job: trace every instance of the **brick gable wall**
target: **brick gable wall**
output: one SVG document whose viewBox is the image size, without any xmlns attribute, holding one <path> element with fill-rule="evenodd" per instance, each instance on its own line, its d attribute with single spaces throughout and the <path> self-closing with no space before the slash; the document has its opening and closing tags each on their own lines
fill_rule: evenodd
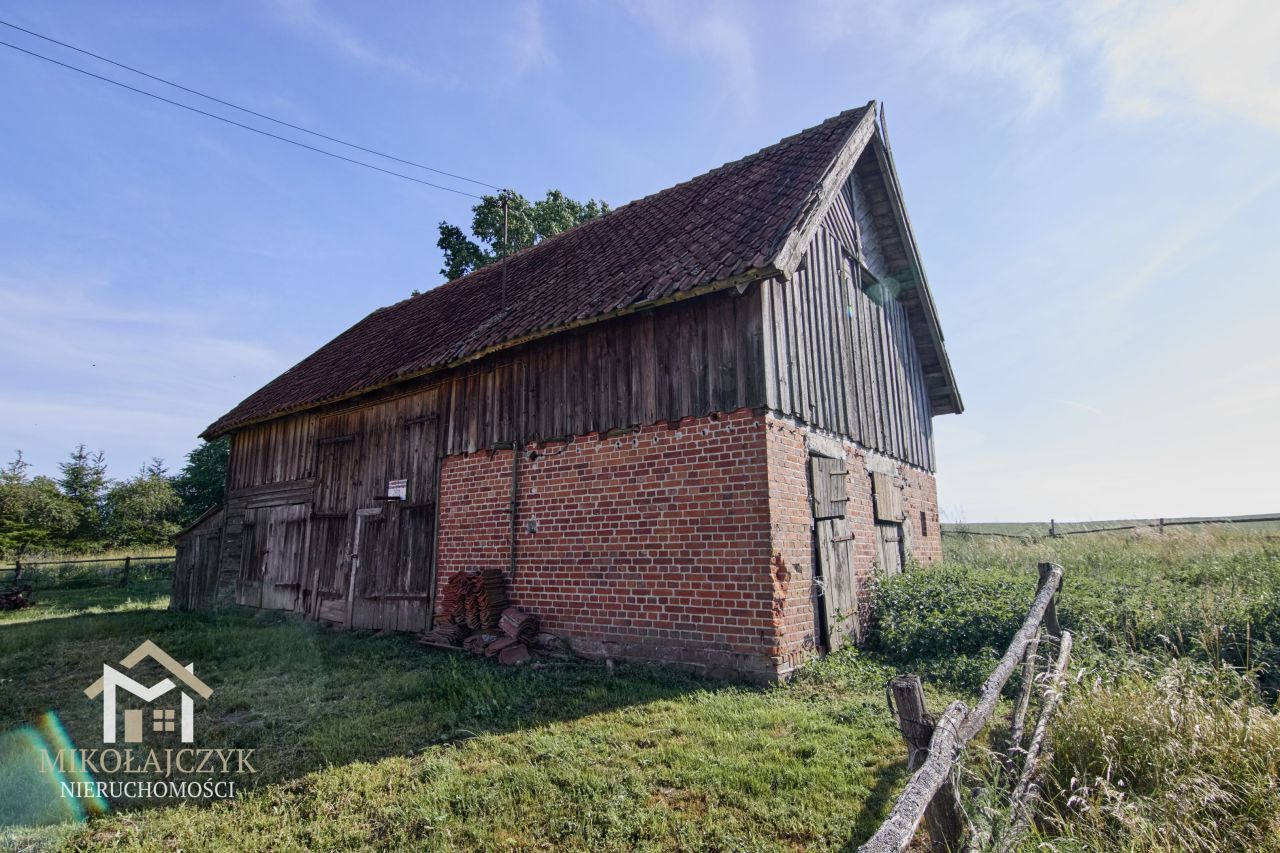
<svg viewBox="0 0 1280 853">
<path fill-rule="evenodd" d="M 816 651 L 813 542 L 808 485 L 809 429 L 771 414 L 766 419 L 772 561 L 775 590 L 775 611 L 781 629 L 778 648 L 779 676 L 790 672 Z M 858 582 L 860 617 L 864 628 L 869 625 L 870 609 L 877 584 L 875 530 L 871 480 L 867 465 L 867 451 L 854 443 L 824 438 L 825 446 L 835 445 L 843 451 L 847 467 L 845 516 L 854 539 L 850 544 L 853 567 Z M 935 476 L 927 471 L 899 462 L 890 463 L 882 457 L 882 464 L 891 464 L 902 484 L 906 516 L 902 529 L 909 555 L 922 565 L 941 558 Z M 920 522 L 922 511 L 926 521 L 923 531 Z"/>
</svg>

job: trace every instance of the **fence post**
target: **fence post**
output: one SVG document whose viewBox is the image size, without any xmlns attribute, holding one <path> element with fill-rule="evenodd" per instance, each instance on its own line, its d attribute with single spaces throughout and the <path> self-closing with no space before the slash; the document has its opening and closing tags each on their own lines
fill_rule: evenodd
<svg viewBox="0 0 1280 853">
<path fill-rule="evenodd" d="M 887 684 L 890 703 L 901 733 L 908 747 L 908 772 L 915 772 L 928 758 L 930 742 L 935 731 L 935 720 L 927 713 L 921 682 L 917 675 L 897 675 Z M 958 849 L 963 832 L 958 796 L 949 778 L 942 783 L 925 811 L 925 822 L 931 837 L 931 849 L 938 852 Z"/>
<path fill-rule="evenodd" d="M 1050 598 L 1043 619 L 1044 628 L 1051 638 L 1056 641 L 1061 638 L 1061 631 L 1056 612 L 1056 598 L 1061 588 L 1061 577 L 1058 582 L 1058 587 Z M 1047 582 L 1050 574 L 1056 566 L 1050 562 L 1042 562 L 1038 564 L 1039 574 L 1039 579 L 1037 587 L 1037 596 Z"/>
<path fill-rule="evenodd" d="M 15 559 L 15 564 L 13 584 L 16 587 L 20 578 L 22 570 L 22 565 L 20 557 Z"/>
<path fill-rule="evenodd" d="M 1158 534 L 1165 534 L 1165 518 L 1158 518 Z"/>
<path fill-rule="evenodd" d="M 1049 538 L 1056 538 L 1057 534 L 1056 529 L 1056 523 L 1054 519 L 1051 519 L 1049 525 Z"/>
<path fill-rule="evenodd" d="M 124 559 L 124 564 L 119 584 L 122 588 L 127 585 L 129 578 L 131 561 L 131 557 L 127 556 Z"/>
</svg>

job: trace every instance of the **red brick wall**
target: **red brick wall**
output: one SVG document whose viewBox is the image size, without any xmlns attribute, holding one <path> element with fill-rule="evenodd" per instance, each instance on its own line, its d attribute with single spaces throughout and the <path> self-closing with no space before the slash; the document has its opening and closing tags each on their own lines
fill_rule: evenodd
<svg viewBox="0 0 1280 853">
<path fill-rule="evenodd" d="M 779 675 L 786 674 L 816 652 L 813 547 L 808 485 L 809 429 L 770 415 L 766 420 L 771 529 L 776 612 L 781 629 L 778 655 Z M 846 516 L 853 539 L 851 547 L 853 567 L 860 589 L 860 608 L 864 627 L 868 622 L 877 582 L 875 536 L 871 481 L 867 466 L 867 451 L 850 442 L 824 438 L 824 449 L 842 449 L 848 470 Z M 929 472 L 882 458 L 881 464 L 892 464 L 897 477 L 902 480 L 906 519 L 903 526 L 909 554 L 923 564 L 941 558 L 935 478 Z M 925 512 L 926 529 L 921 531 L 920 512 Z"/>
<path fill-rule="evenodd" d="M 782 419 L 743 410 L 725 415 L 658 424 L 616 437 L 581 436 L 565 443 L 526 447 L 520 466 L 517 579 L 510 589 L 514 602 L 539 616 L 546 631 L 562 636 L 583 654 L 670 662 L 714 674 L 737 672 L 763 679 L 789 673 L 816 650 L 811 514 L 807 466 L 810 440 L 807 429 Z M 447 457 L 441 467 L 437 582 L 468 566 L 508 567 L 511 450 Z M 846 511 L 865 621 L 875 589 L 875 534 L 866 451 L 851 443 L 822 438 L 825 447 L 844 452 L 848 466 Z M 881 459 L 904 483 L 907 549 L 922 563 L 941 556 L 935 482 L 930 473 Z"/>
<path fill-rule="evenodd" d="M 517 578 L 510 592 L 514 602 L 540 616 L 544 629 L 565 638 L 581 652 L 592 655 L 670 661 L 717 674 L 736 671 L 770 678 L 775 672 L 774 588 L 769 575 L 770 533 L 763 418 L 745 410 L 717 417 L 687 418 L 674 428 L 662 423 L 616 437 L 581 436 L 567 443 L 527 447 L 520 469 Z M 511 450 L 447 457 L 441 466 L 438 581 L 471 566 L 508 566 Z"/>
</svg>

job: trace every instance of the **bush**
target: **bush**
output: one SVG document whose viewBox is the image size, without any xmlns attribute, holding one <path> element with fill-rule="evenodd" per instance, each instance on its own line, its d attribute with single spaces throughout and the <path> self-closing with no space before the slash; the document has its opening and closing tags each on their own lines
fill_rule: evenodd
<svg viewBox="0 0 1280 853">
<path fill-rule="evenodd" d="M 978 568 L 962 565 L 947 565 L 936 568 L 909 572 L 885 580 L 880 585 L 874 612 L 875 626 L 871 640 L 877 650 L 893 660 L 908 663 L 960 656 L 987 656 L 993 650 L 1003 650 L 1026 616 L 1036 585 L 1035 577 L 1028 572 Z"/>
</svg>

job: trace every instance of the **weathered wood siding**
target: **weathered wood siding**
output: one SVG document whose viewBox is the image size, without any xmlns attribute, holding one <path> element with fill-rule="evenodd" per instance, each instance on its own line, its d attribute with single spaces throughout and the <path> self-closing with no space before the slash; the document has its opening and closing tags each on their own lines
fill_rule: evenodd
<svg viewBox="0 0 1280 853">
<path fill-rule="evenodd" d="M 875 219 L 868 187 L 872 184 L 857 171 L 833 205 L 810 244 L 803 268 L 789 281 L 772 280 L 763 286 L 767 401 L 772 409 L 930 471 L 934 470 L 931 410 L 923 367 L 914 340 L 906 291 L 891 275 L 884 256 L 882 228 Z"/>
<path fill-rule="evenodd" d="M 198 610 L 208 608 L 213 602 L 218 584 L 224 512 L 221 508 L 214 512 L 207 513 L 194 524 L 182 532 L 176 543 L 176 553 L 169 608 L 183 610 Z"/>
<path fill-rule="evenodd" d="M 411 379 L 361 396 L 241 429 L 234 434 L 218 576 L 235 588 L 237 602 L 293 610 L 352 626 L 418 630 L 427 626 L 433 589 L 438 468 L 443 457 L 508 444 L 625 429 L 663 421 L 764 406 L 922 468 L 934 470 L 928 370 L 915 345 L 920 309 L 903 259 L 908 253 L 873 151 L 864 156 L 811 240 L 805 263 L 791 279 L 757 282 L 556 334 L 438 374 Z M 385 502 L 389 480 L 407 480 L 407 498 Z"/>
<path fill-rule="evenodd" d="M 233 437 L 223 572 L 236 575 L 236 600 L 242 604 L 295 610 L 357 626 L 417 630 L 425 627 L 432 588 L 438 469 L 442 457 L 511 442 L 550 439 L 764 405 L 761 303 L 757 284 L 741 293 L 734 290 L 691 299 L 661 310 L 639 313 L 551 337 L 440 375 L 411 381 L 363 397 L 239 430 Z M 392 479 L 407 479 L 407 498 L 402 502 L 379 501 Z M 357 512 L 381 507 L 381 513 L 360 516 L 357 542 Z"/>
</svg>

